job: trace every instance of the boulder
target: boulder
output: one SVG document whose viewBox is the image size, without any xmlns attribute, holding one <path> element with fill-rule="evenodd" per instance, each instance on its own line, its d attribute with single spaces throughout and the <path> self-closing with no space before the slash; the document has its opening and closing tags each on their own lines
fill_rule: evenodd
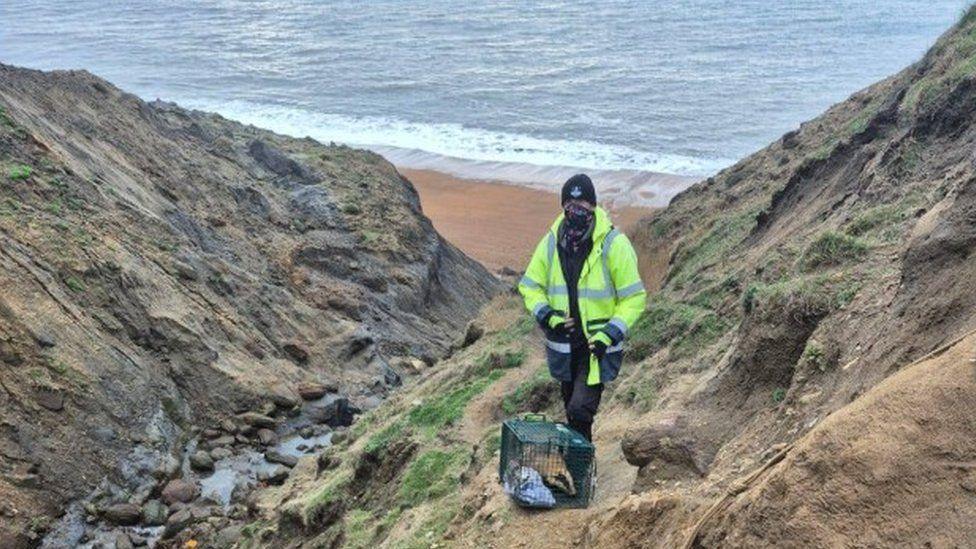
<svg viewBox="0 0 976 549">
<path fill-rule="evenodd" d="M 58 412 L 64 409 L 64 397 L 60 390 L 47 387 L 42 387 L 35 390 L 35 402 L 44 408 L 51 411 Z"/>
<path fill-rule="evenodd" d="M 210 455 L 211 459 L 215 462 L 232 457 L 233 453 L 232 451 L 224 447 L 220 447 L 210 451 Z"/>
<path fill-rule="evenodd" d="M 134 545 L 128 534 L 120 532 L 116 534 L 114 541 L 115 545 L 115 549 L 134 549 Z"/>
<path fill-rule="evenodd" d="M 257 435 L 259 442 L 263 445 L 267 446 L 272 445 L 276 443 L 278 438 L 275 432 L 269 429 L 263 429 L 265 428 L 257 430 Z"/>
<path fill-rule="evenodd" d="M 630 429 L 626 432 L 621 444 L 622 451 L 627 462 L 641 468 L 639 475 L 647 476 L 652 468 L 655 478 L 668 479 L 705 476 L 712 456 L 695 432 L 695 428 L 686 415 L 674 413 L 667 413 L 654 420 Z"/>
<path fill-rule="evenodd" d="M 287 467 L 292 468 L 298 464 L 298 458 L 290 455 L 285 454 L 276 450 L 272 449 L 265 452 L 264 456 L 267 461 L 271 463 L 275 463 L 283 465 Z"/>
<path fill-rule="evenodd" d="M 190 466 L 195 470 L 200 471 L 214 471 L 214 463 L 212 458 L 206 451 L 198 450 L 189 457 Z"/>
<path fill-rule="evenodd" d="M 299 386 L 298 389 L 299 396 L 304 400 L 310 401 L 319 399 L 329 392 L 327 386 L 323 384 L 317 384 L 314 383 L 310 384 L 304 384 Z"/>
<path fill-rule="evenodd" d="M 303 400 L 293 391 L 289 388 L 283 385 L 278 385 L 272 389 L 272 390 L 268 395 L 269 400 L 278 408 L 283 409 L 290 409 L 301 405 Z"/>
<path fill-rule="evenodd" d="M 167 480 L 175 477 L 178 473 L 180 468 L 180 464 L 178 459 L 172 455 L 166 454 L 161 459 L 153 471 L 153 477 L 159 480 Z"/>
<path fill-rule="evenodd" d="M 274 419 L 266 415 L 254 412 L 247 412 L 238 416 L 241 421 L 250 426 L 258 428 L 264 428 L 271 429 L 275 428 L 277 424 Z"/>
<path fill-rule="evenodd" d="M 194 483 L 180 479 L 174 479 L 167 483 L 162 492 L 162 499 L 166 504 L 171 505 L 177 502 L 184 503 L 188 503 L 197 497 L 198 493 L 198 488 Z"/>
<path fill-rule="evenodd" d="M 220 422 L 220 429 L 226 433 L 231 435 L 235 435 L 239 432 L 239 428 L 236 422 L 228 418 L 226 418 Z"/>
<path fill-rule="evenodd" d="M 177 535 L 183 530 L 193 523 L 194 519 L 190 508 L 185 508 L 176 512 L 169 516 L 166 522 L 162 537 L 165 539 L 169 539 Z"/>
<path fill-rule="evenodd" d="M 236 440 L 235 435 L 223 435 L 209 442 L 212 448 L 227 446 L 233 445 Z"/>
<path fill-rule="evenodd" d="M 159 500 L 151 500 L 142 505 L 141 513 L 142 523 L 147 526 L 160 526 L 166 523 L 168 516 L 168 507 Z"/>
<path fill-rule="evenodd" d="M 104 511 L 104 519 L 110 523 L 121 526 L 131 526 L 137 524 L 141 517 L 141 510 L 139 506 L 129 503 L 119 503 L 108 507 Z"/>
<path fill-rule="evenodd" d="M 290 471 L 288 468 L 281 465 L 276 465 L 269 470 L 262 470 L 258 475 L 258 480 L 273 485 L 280 485 L 288 478 Z"/>
</svg>

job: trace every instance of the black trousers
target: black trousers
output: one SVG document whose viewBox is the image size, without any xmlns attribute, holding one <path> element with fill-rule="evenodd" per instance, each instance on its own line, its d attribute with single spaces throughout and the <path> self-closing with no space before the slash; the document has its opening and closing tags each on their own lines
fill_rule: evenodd
<svg viewBox="0 0 976 549">
<path fill-rule="evenodd" d="M 592 441 L 592 425 L 599 406 L 603 390 L 603 384 L 591 385 L 586 384 L 589 371 L 590 351 L 585 347 L 578 349 L 573 349 L 571 356 L 571 366 L 572 382 L 561 382 L 561 391 L 566 412 L 568 426 L 582 434 L 587 440 Z"/>
</svg>

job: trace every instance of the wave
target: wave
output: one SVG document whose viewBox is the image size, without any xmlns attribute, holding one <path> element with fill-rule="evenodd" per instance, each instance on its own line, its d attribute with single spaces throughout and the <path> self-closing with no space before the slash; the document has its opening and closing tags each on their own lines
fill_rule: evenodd
<svg viewBox="0 0 976 549">
<path fill-rule="evenodd" d="M 308 136 L 323 142 L 335 142 L 369 149 L 381 154 L 399 167 L 437 170 L 463 178 L 501 181 L 554 191 L 568 176 L 584 171 L 593 177 L 607 200 L 643 206 L 664 206 L 671 197 L 694 181 L 714 173 L 732 163 L 730 159 L 701 159 L 688 156 L 645 152 L 626 147 L 581 140 L 555 140 L 468 127 L 457 124 L 423 124 L 382 117 L 360 117 L 318 112 L 299 108 L 232 101 L 218 103 L 189 101 L 187 107 L 216 112 L 229 118 L 296 137 Z"/>
</svg>

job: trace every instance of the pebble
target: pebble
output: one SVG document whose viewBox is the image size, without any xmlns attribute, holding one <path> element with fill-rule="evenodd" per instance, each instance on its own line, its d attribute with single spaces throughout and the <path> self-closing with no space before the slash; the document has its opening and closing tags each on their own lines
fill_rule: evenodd
<svg viewBox="0 0 976 549">
<path fill-rule="evenodd" d="M 207 452 L 200 450 L 198 450 L 190 456 L 189 461 L 192 468 L 198 471 L 210 471 L 214 470 L 214 464 L 213 460 Z"/>
</svg>

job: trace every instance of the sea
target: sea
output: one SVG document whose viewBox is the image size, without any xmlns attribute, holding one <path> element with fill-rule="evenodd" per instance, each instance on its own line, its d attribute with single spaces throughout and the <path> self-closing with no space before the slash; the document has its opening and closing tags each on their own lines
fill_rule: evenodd
<svg viewBox="0 0 976 549">
<path fill-rule="evenodd" d="M 41 69 L 86 69 L 148 100 L 159 98 L 292 135 L 374 149 L 401 167 L 434 169 L 460 176 L 556 189 L 567 175 L 582 171 L 593 174 L 599 188 L 628 204 L 660 206 L 692 181 L 714 174 L 862 88 L 915 62 L 960 16 L 971 0 L 619 0 L 462 2 L 443 0 L 71 0 L 3 0 L 0 4 L 0 62 Z"/>
</svg>

